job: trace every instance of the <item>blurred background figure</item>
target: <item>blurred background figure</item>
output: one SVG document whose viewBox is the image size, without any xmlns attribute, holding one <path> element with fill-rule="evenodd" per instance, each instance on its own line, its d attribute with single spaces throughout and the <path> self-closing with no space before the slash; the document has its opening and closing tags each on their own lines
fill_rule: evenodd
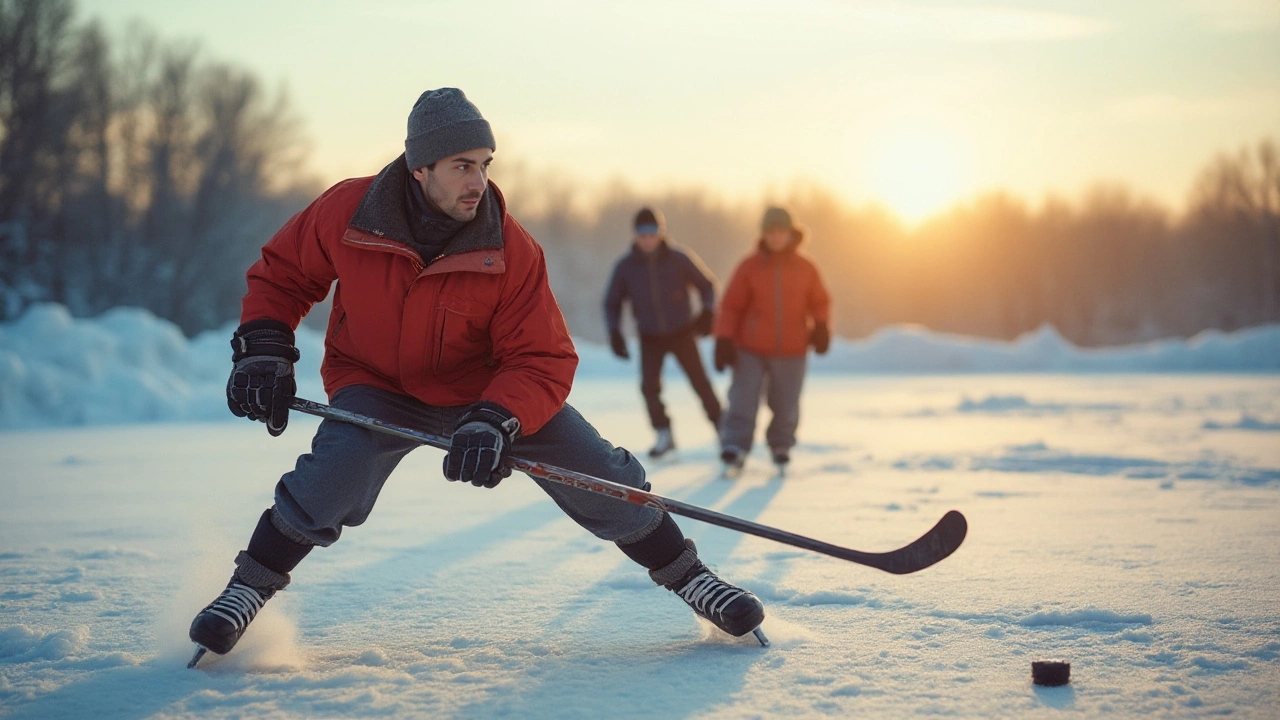
<svg viewBox="0 0 1280 720">
<path fill-rule="evenodd" d="M 710 334 L 714 319 L 716 279 L 692 250 L 676 246 L 667 234 L 664 217 L 660 211 L 645 207 L 635 215 L 633 247 L 615 265 L 605 296 L 605 315 L 612 350 L 619 358 L 629 359 L 630 355 L 621 328 L 623 301 L 629 301 L 640 338 L 641 389 L 657 439 L 648 456 L 657 459 L 675 450 L 670 419 L 661 398 L 661 374 L 666 355 L 674 355 L 701 401 L 707 419 L 719 428 L 722 407 L 711 385 L 696 344 L 696 338 Z M 696 290 L 701 300 L 701 310 L 695 317 L 690 296 L 690 289 Z"/>
<path fill-rule="evenodd" d="M 786 472 L 799 420 L 800 396 L 805 375 L 808 346 L 813 346 L 819 354 L 826 354 L 830 340 L 830 296 L 814 262 L 798 250 L 806 235 L 784 208 L 769 207 L 763 216 L 758 249 L 737 266 L 724 296 L 721 313 L 715 325 L 715 366 L 719 372 L 732 365 L 734 369 L 728 408 L 720 433 L 724 477 L 738 477 L 753 443 L 758 409 L 762 394 L 773 415 L 765 435 L 780 476 Z"/>
</svg>

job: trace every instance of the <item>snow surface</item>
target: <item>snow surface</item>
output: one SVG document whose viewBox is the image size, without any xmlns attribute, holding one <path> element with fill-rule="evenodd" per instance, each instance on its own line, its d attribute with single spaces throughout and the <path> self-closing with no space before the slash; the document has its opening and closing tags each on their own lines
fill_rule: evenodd
<svg viewBox="0 0 1280 720">
<path fill-rule="evenodd" d="M 490 718 L 987 717 L 1274 717 L 1280 693 L 1280 381 L 1275 374 L 1136 374 L 1137 357 L 1201 357 L 1199 368 L 1263 369 L 1274 357 L 1252 356 L 1274 338 L 1274 328 L 1175 345 L 1067 355 L 1131 359 L 1124 372 L 974 374 L 996 349 L 1023 358 L 1039 336 L 1006 345 L 926 337 L 907 330 L 837 347 L 836 358 L 870 372 L 885 337 L 922 339 L 948 350 L 961 375 L 851 374 L 824 368 L 809 379 L 793 473 L 783 481 L 770 476 L 760 448 L 736 483 L 716 479 L 714 441 L 687 383 L 671 372 L 667 385 L 681 459 L 648 467 L 656 492 L 858 549 L 883 550 L 908 542 L 953 507 L 969 517 L 970 536 L 956 555 L 921 573 L 901 578 L 688 520 L 680 521 L 708 561 L 765 600 L 770 649 L 714 632 L 613 548 L 570 524 L 533 484 L 517 475 L 490 492 L 441 480 L 439 451 L 417 450 L 395 472 L 370 520 L 309 557 L 232 654 L 188 671 L 187 624 L 224 584 L 277 479 L 309 445 L 316 420 L 297 416 L 281 438 L 270 438 L 260 424 L 222 419 L 228 330 L 186 341 L 171 327 L 135 310 L 119 310 L 88 323 L 46 306 L 0 329 L 0 416 L 10 427 L 0 442 L 0 718 L 371 717 Z M 589 344 L 571 401 L 617 443 L 639 450 L 651 442 L 631 365 Z M 1071 661 L 1072 684 L 1051 690 L 1030 685 L 1030 663 L 1037 658 Z M 303 393 L 322 399 L 314 364 L 320 339 L 303 332 Z M 61 393 L 55 403 L 26 388 Z"/>
<path fill-rule="evenodd" d="M 352 717 L 511 718 L 964 717 L 1273 717 L 1280 700 L 1280 449 L 1274 433 L 1233 425 L 1243 418 L 1280 418 L 1280 378 L 1243 375 L 998 375 L 843 377 L 827 374 L 811 378 L 792 476 L 771 479 L 760 450 L 737 483 L 715 479 L 713 438 L 684 382 L 669 382 L 681 459 L 649 467 L 655 489 L 691 502 L 861 549 L 882 550 L 907 542 L 952 507 L 967 513 L 971 535 L 955 556 L 917 575 L 897 577 L 690 521 L 681 522 L 708 560 L 766 601 L 767 650 L 711 631 L 617 552 L 569 523 L 533 484 L 516 475 L 492 492 L 442 481 L 437 450 L 418 450 L 395 472 L 369 522 L 307 559 L 234 652 L 187 671 L 186 624 L 223 585 L 277 478 L 308 447 L 315 420 L 298 416 L 280 439 L 243 420 L 0 432 L 0 718 Z M 633 379 L 583 379 L 572 399 L 611 439 L 637 449 L 651 441 Z M 1044 657 L 1071 661 L 1072 684 L 1051 690 L 1030 685 L 1030 661 Z"/>
<path fill-rule="evenodd" d="M 229 340 L 234 324 L 186 340 L 176 326 L 137 308 L 116 308 L 95 319 L 73 319 L 62 305 L 34 305 L 15 321 L 0 325 L 0 429 L 180 420 L 229 420 L 223 392 L 230 364 Z M 1205 332 L 1187 341 L 1170 340 L 1129 347 L 1096 350 L 1076 348 L 1048 326 L 1010 343 L 933 333 L 914 327 L 887 328 L 862 341 L 836 340 L 829 355 L 812 360 L 814 374 L 1009 373 L 1258 372 L 1280 372 L 1280 324 L 1232 333 Z M 303 326 L 296 336 L 302 359 L 298 369 L 300 396 L 323 399 L 317 368 L 323 353 L 323 335 Z M 581 342 L 579 378 L 631 378 L 636 368 L 613 358 L 607 347 Z M 1011 410 L 1009 399 L 990 398 L 970 411 Z"/>
</svg>

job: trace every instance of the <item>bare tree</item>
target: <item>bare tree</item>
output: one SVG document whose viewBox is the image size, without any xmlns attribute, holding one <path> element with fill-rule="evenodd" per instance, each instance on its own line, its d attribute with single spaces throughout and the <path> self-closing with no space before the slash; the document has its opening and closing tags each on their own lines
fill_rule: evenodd
<svg viewBox="0 0 1280 720">
<path fill-rule="evenodd" d="M 1193 206 L 1197 212 L 1222 220 L 1241 222 L 1255 233 L 1259 251 L 1256 266 L 1261 319 L 1274 321 L 1280 318 L 1277 300 L 1280 289 L 1280 154 L 1274 139 L 1264 139 L 1252 151 L 1246 147 L 1234 154 L 1218 156 L 1202 173 L 1193 192 Z"/>
</svg>

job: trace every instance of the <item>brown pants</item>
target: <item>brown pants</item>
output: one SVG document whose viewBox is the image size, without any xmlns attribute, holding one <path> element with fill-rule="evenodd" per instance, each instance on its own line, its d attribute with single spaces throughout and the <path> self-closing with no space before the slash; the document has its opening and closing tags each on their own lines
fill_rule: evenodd
<svg viewBox="0 0 1280 720">
<path fill-rule="evenodd" d="M 692 331 L 663 336 L 641 336 L 640 340 L 642 381 L 641 390 L 646 403 L 652 425 L 656 429 L 670 428 L 670 422 L 661 399 L 661 375 L 665 358 L 668 353 L 673 354 L 687 376 L 693 388 L 701 400 L 706 416 L 713 424 L 718 426 L 721 413 L 721 405 L 710 383 Z"/>
</svg>

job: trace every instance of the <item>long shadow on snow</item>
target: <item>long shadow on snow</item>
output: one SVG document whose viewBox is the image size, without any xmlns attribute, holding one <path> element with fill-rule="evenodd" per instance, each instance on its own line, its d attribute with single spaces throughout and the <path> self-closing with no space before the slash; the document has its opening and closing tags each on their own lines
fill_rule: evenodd
<svg viewBox="0 0 1280 720">
<path fill-rule="evenodd" d="M 318 583 L 307 588 L 308 595 L 317 599 L 324 608 L 323 619 L 319 616 L 308 619 L 307 603 L 303 603 L 299 625 L 304 628 L 331 624 L 333 618 L 340 618 L 342 624 L 358 622 L 369 614 L 383 612 L 398 600 L 430 587 L 430 580 L 448 568 L 486 551 L 493 545 L 511 540 L 539 529 L 565 516 L 548 498 L 510 511 L 470 527 L 397 552 L 381 561 L 352 569 L 339 580 Z"/>
<path fill-rule="evenodd" d="M 115 720 L 139 720 L 153 715 L 176 703 L 187 701 L 209 692 L 228 693 L 243 689 L 245 681 L 241 675 L 211 676 L 202 672 L 187 670 L 183 664 L 173 662 L 172 658 L 159 657 L 139 665 L 111 668 L 94 672 L 84 679 L 71 683 L 25 705 L 19 705 L 3 716 L 8 720 L 46 720 L 50 718 L 101 718 Z"/>
<path fill-rule="evenodd" d="M 306 601 L 302 603 L 298 625 L 303 629 L 330 626 L 337 617 L 344 624 L 356 623 L 373 615 L 382 615 L 397 607 L 421 611 L 420 591 L 431 589 L 431 579 L 448 569 L 501 543 L 514 540 L 565 517 L 562 511 L 547 497 L 528 505 L 512 510 L 470 527 L 397 552 L 379 562 L 353 569 L 340 580 L 314 584 L 306 588 L 308 598 L 317 598 L 324 609 L 323 615 L 308 614 Z M 733 483 L 717 482 L 702 486 L 686 501 L 699 504 L 716 502 L 731 490 Z"/>
<path fill-rule="evenodd" d="M 589 605 L 573 601 L 545 626 L 547 634 L 558 637 L 569 631 L 591 637 L 604 636 L 605 641 L 573 643 L 580 653 L 539 659 L 536 678 L 526 686 L 506 686 L 456 713 L 458 717 L 580 718 L 679 717 L 693 716 L 729 699 L 742 688 L 747 672 L 757 663 L 773 659 L 749 637 L 735 644 L 709 642 L 688 635 L 672 637 L 667 629 L 672 622 L 687 627 L 692 615 L 679 599 L 651 585 L 639 567 L 626 560 L 605 577 L 583 590 L 580 597 L 600 599 Z M 742 534 L 683 520 L 683 530 L 698 542 L 700 555 L 714 563 L 725 560 L 742 538 Z M 720 511 L 750 520 L 758 517 L 781 489 L 784 481 L 776 478 L 747 490 Z M 682 500 L 707 507 L 727 495 L 736 484 L 714 478 Z M 615 628 L 646 623 L 652 631 L 649 638 L 622 632 L 620 644 Z"/>
</svg>

